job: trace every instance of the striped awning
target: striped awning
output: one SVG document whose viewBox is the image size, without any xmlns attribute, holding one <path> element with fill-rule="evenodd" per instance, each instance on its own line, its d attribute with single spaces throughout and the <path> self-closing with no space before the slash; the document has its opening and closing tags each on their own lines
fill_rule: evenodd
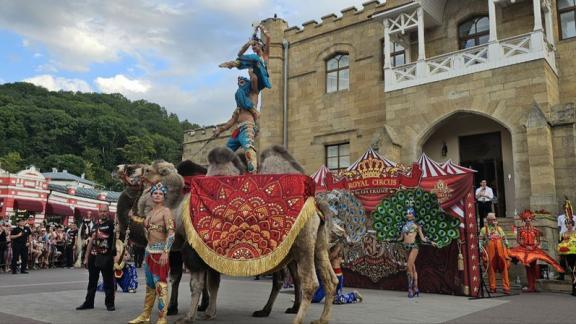
<svg viewBox="0 0 576 324">
<path fill-rule="evenodd" d="M 44 211 L 44 207 L 41 201 L 18 198 L 14 200 L 14 209 L 22 210 L 26 210 L 30 212 L 42 212 Z"/>
<path fill-rule="evenodd" d="M 67 205 L 60 204 L 52 202 L 48 202 L 47 206 L 46 207 L 46 214 L 50 215 L 67 216 L 71 216 L 75 214 L 75 212 L 73 208 Z"/>
</svg>

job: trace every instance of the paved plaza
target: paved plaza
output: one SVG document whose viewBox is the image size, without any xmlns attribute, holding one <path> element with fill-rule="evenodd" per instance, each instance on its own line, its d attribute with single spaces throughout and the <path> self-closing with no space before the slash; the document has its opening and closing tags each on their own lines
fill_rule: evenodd
<svg viewBox="0 0 576 324">
<path fill-rule="evenodd" d="M 370 290 L 361 290 L 365 298 L 364 303 L 347 305 L 335 305 L 331 323 L 536 323 L 573 323 L 569 317 L 576 299 L 568 295 L 547 293 L 518 295 L 500 298 L 473 300 L 463 297 L 429 294 L 423 294 L 420 298 L 408 299 L 405 292 Z M 19 324 L 38 323 L 124 323 L 138 315 L 142 308 L 144 291 L 141 273 L 139 280 L 141 287 L 136 294 L 118 292 L 116 296 L 116 312 L 105 311 L 103 293 L 97 293 L 95 310 L 75 311 L 75 307 L 81 304 L 84 298 L 88 275 L 87 271 L 78 269 L 56 269 L 52 270 L 33 271 L 26 275 L 0 274 L 0 323 L 15 323 Z M 278 324 L 291 322 L 293 315 L 284 314 L 283 310 L 291 305 L 293 295 L 290 290 L 285 290 L 280 294 L 270 318 L 261 319 L 251 317 L 251 313 L 265 304 L 272 283 L 268 280 L 257 281 L 247 278 L 225 278 L 222 283 L 218 300 L 219 306 L 216 320 L 210 323 L 272 323 Z M 180 312 L 185 311 L 188 307 L 190 300 L 188 284 L 189 275 L 185 274 L 180 287 Z M 322 305 L 312 305 L 307 322 L 319 317 Z M 169 317 L 169 322 L 174 322 L 181 314 Z M 198 319 L 197 323 L 209 323 Z"/>
</svg>

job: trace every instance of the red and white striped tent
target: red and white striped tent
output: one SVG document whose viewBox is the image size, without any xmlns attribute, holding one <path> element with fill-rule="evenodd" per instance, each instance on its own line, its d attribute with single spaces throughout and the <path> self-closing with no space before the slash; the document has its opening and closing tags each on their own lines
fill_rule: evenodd
<svg viewBox="0 0 576 324">
<path fill-rule="evenodd" d="M 345 170 L 347 171 L 351 171 L 356 170 L 359 164 L 363 161 L 371 158 L 383 161 L 386 167 L 394 167 L 398 164 L 388 159 L 387 159 L 371 148 L 369 148 L 364 154 Z"/>
<path fill-rule="evenodd" d="M 422 178 L 430 177 L 445 176 L 449 173 L 444 169 L 442 165 L 431 159 L 423 152 L 420 158 L 419 157 L 418 163 L 422 171 Z"/>
<path fill-rule="evenodd" d="M 323 192 L 328 191 L 328 183 L 334 183 L 330 180 L 333 180 L 333 173 L 324 165 L 322 165 L 319 170 L 317 170 L 313 175 L 312 173 L 311 177 L 314 181 L 316 186 L 316 192 Z M 327 182 L 327 179 L 331 179 L 329 180 Z"/>
<path fill-rule="evenodd" d="M 448 174 L 453 174 L 451 175 L 458 174 L 475 173 L 476 171 L 472 169 L 461 166 L 456 164 L 450 159 L 441 164 L 442 169 Z"/>
</svg>

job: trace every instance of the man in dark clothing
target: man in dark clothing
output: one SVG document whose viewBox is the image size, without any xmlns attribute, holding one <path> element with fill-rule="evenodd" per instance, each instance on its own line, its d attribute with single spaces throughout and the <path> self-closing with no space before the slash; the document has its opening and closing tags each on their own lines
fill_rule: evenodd
<svg viewBox="0 0 576 324">
<path fill-rule="evenodd" d="M 11 228 L 6 224 L 2 221 L 0 221 L 0 271 L 6 271 L 6 265 L 7 267 L 6 261 L 4 257 L 8 246 L 8 240 L 9 236 L 11 233 Z"/>
<path fill-rule="evenodd" d="M 74 251 L 76 243 L 76 238 L 78 234 L 78 230 L 76 224 L 72 223 L 73 224 L 70 224 L 69 228 L 66 233 L 66 241 L 65 254 L 66 264 L 67 268 L 72 268 L 74 265 Z"/>
<path fill-rule="evenodd" d="M 89 280 L 86 297 L 84 303 L 75 309 L 77 310 L 94 309 L 94 301 L 100 272 L 102 273 L 105 295 L 105 304 L 108 311 L 114 311 L 115 285 L 113 281 L 113 258 L 116 253 L 115 248 L 115 244 L 114 223 L 109 218 L 108 206 L 102 206 L 99 211 L 99 222 L 94 228 L 93 233 L 87 247 L 86 256 L 84 260 L 84 266 L 88 268 L 89 272 Z"/>
<path fill-rule="evenodd" d="M 25 226 L 25 220 L 21 218 L 17 223 L 18 226 L 12 230 L 10 236 L 12 244 L 12 251 L 13 253 L 11 267 L 13 274 L 17 274 L 17 268 L 18 256 L 21 260 L 20 273 L 27 274 L 28 250 L 29 243 L 29 239 L 31 234 L 31 230 Z"/>
</svg>

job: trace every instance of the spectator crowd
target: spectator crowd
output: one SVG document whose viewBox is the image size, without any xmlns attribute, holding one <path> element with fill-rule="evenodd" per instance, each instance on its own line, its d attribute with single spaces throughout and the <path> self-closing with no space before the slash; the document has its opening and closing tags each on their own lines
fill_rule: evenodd
<svg viewBox="0 0 576 324">
<path fill-rule="evenodd" d="M 20 218 L 14 226 L 7 221 L 0 220 L 0 272 L 12 272 L 13 274 L 26 273 L 28 269 L 35 270 L 41 269 L 81 267 L 89 237 L 94 226 L 91 220 L 84 220 L 79 227 L 75 224 L 64 225 L 52 223 L 38 224 L 31 224 Z M 134 247 L 130 254 L 134 257 L 136 267 L 142 267 L 144 250 Z"/>
</svg>

